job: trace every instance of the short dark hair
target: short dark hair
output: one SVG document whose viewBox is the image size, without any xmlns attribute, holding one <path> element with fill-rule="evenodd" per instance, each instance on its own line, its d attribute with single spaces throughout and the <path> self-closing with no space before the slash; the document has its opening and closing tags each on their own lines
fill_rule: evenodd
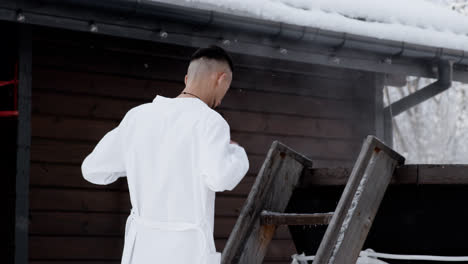
<svg viewBox="0 0 468 264">
<path fill-rule="evenodd" d="M 223 62 L 226 62 L 229 66 L 230 69 L 233 73 L 233 64 L 232 60 L 230 56 L 225 50 L 220 47 L 215 45 L 212 45 L 206 48 L 201 48 L 194 52 L 190 58 L 190 62 L 200 58 L 206 58 L 215 60 Z"/>
</svg>

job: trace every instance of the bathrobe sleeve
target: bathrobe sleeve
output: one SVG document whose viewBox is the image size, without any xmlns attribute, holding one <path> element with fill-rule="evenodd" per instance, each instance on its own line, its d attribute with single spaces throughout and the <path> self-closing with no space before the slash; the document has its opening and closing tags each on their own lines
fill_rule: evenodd
<svg viewBox="0 0 468 264">
<path fill-rule="evenodd" d="M 204 181 L 209 188 L 214 191 L 219 192 L 227 190 L 232 190 L 238 184 L 248 171 L 249 167 L 249 162 L 244 148 L 236 144 L 230 144 L 230 131 L 229 126 L 225 120 L 217 113 L 207 120 L 203 135 L 201 135 L 201 170 Z"/>
<path fill-rule="evenodd" d="M 83 177 L 88 181 L 95 184 L 106 185 L 115 182 L 120 177 L 126 176 L 123 148 L 122 146 L 123 140 L 122 134 L 128 118 L 128 112 L 119 125 L 104 135 L 104 136 L 98 143 L 93 150 L 84 160 L 81 167 Z"/>
</svg>

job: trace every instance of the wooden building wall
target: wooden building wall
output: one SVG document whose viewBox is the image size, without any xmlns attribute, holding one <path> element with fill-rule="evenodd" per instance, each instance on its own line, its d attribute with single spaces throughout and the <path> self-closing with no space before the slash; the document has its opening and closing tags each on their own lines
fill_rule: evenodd
<svg viewBox="0 0 468 264">
<path fill-rule="evenodd" d="M 33 36 L 33 98 L 30 197 L 30 259 L 32 264 L 61 263 L 119 263 L 123 242 L 124 225 L 130 206 L 125 178 L 109 186 L 99 186 L 88 183 L 81 177 L 80 163 L 105 133 L 117 125 L 125 113 L 132 107 L 152 100 L 156 95 L 175 96 L 181 91 L 189 56 L 195 49 L 190 48 L 106 37 L 97 35 L 46 29 L 35 29 Z M 232 86 L 219 110 L 231 125 L 233 138 L 246 148 L 251 164 L 249 173 L 237 188 L 231 192 L 217 194 L 215 228 L 215 238 L 218 251 L 222 251 L 223 247 L 269 147 L 273 140 L 279 140 L 312 158 L 316 167 L 352 166 L 364 136 L 375 131 L 374 102 L 376 81 L 373 75 L 362 72 L 234 55 L 236 69 Z M 291 254 L 296 252 L 286 228 L 280 228 L 271 244 L 265 263 L 289 263 Z"/>
</svg>

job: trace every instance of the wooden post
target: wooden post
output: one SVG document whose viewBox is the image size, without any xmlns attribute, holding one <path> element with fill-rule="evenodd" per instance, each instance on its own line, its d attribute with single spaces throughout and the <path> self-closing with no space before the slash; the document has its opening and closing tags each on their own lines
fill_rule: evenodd
<svg viewBox="0 0 468 264">
<path fill-rule="evenodd" d="M 386 108 L 384 110 L 384 141 L 388 146 L 393 147 L 393 116 L 391 110 L 392 109 Z"/>
<path fill-rule="evenodd" d="M 394 170 L 396 166 L 404 162 L 404 158 L 371 135 L 365 141 L 347 184 L 315 257 L 314 264 L 339 264 L 356 263 L 358 257 L 379 207 L 387 187 L 390 182 Z"/>
<path fill-rule="evenodd" d="M 380 73 L 372 73 L 372 84 L 374 88 L 375 93 L 374 100 L 374 117 L 375 131 L 375 135 L 379 138 L 385 139 L 384 136 L 385 136 L 384 115 L 383 91 L 385 83 L 385 75 Z"/>
<path fill-rule="evenodd" d="M 224 249 L 221 263 L 225 264 L 242 263 L 262 263 L 264 257 L 269 243 L 274 235 L 276 229 L 276 225 L 261 225 L 261 212 L 265 210 L 277 212 L 284 212 L 294 189 L 298 182 L 304 168 L 311 167 L 312 163 L 310 160 L 288 148 L 279 142 L 275 141 L 272 145 L 258 175 L 250 193 Z"/>
<path fill-rule="evenodd" d="M 16 185 L 15 218 L 15 264 L 28 264 L 28 241 L 29 207 L 29 185 L 30 163 L 31 129 L 31 85 L 32 63 L 32 49 L 31 28 L 27 25 L 19 25 L 19 60 L 18 105 L 17 146 L 16 169 Z"/>
</svg>

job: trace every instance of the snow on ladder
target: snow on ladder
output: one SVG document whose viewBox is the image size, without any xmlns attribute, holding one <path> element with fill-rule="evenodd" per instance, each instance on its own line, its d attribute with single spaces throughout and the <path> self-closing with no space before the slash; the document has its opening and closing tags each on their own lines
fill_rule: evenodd
<svg viewBox="0 0 468 264">
<path fill-rule="evenodd" d="M 284 213 L 294 189 L 297 185 L 304 169 L 312 168 L 312 161 L 277 141 L 273 142 L 256 180 L 224 249 L 221 264 L 257 264 L 262 263 L 269 244 L 272 239 L 278 225 L 302 225 L 329 224 L 313 264 L 332 264 L 355 263 L 363 245 L 396 166 L 403 164 L 404 158 L 373 136 L 368 136 L 365 141 L 336 209 L 334 213 L 302 214 Z"/>
</svg>

